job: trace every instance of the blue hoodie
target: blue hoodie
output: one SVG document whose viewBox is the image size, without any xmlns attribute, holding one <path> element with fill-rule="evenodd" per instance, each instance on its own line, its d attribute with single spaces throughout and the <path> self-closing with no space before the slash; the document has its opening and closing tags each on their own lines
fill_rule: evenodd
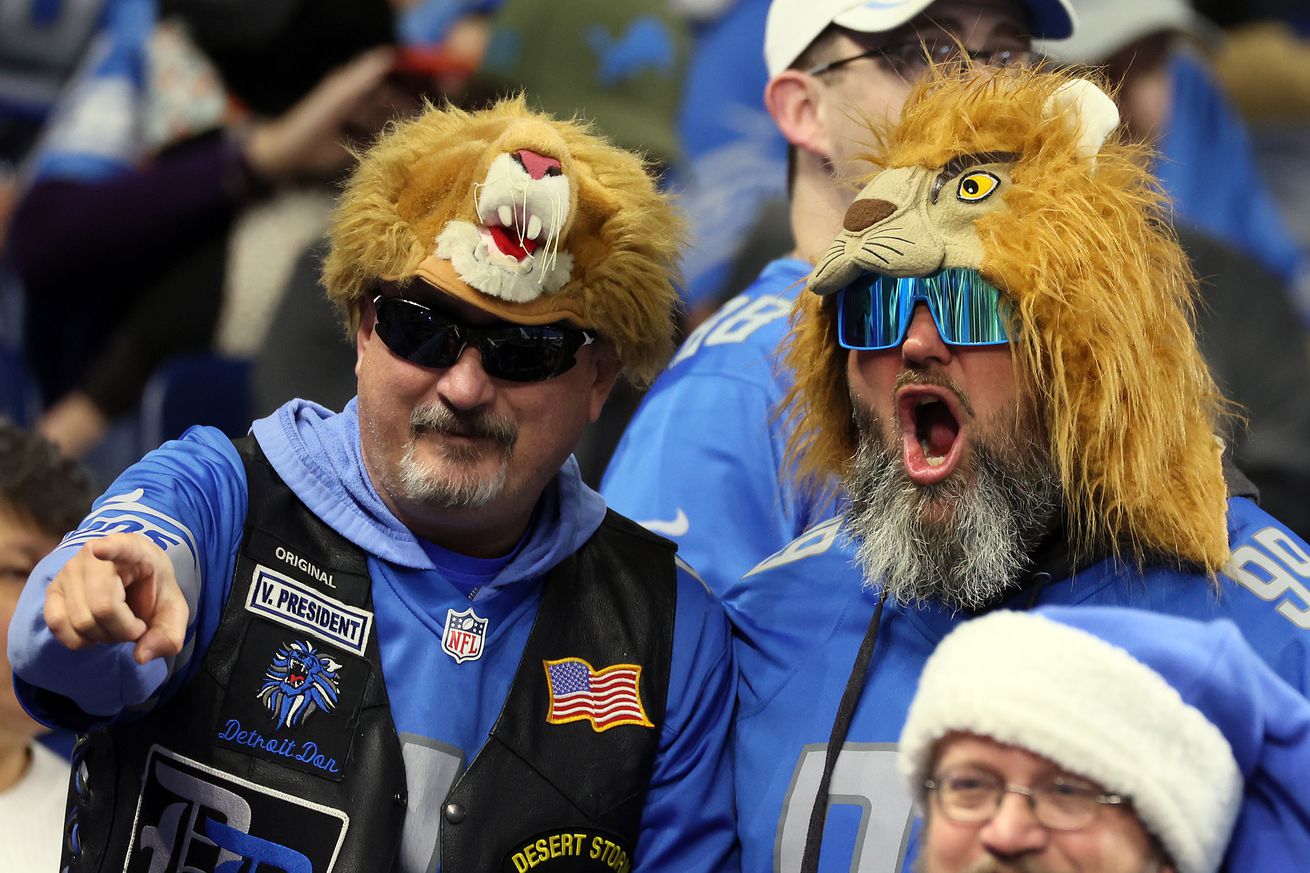
<svg viewBox="0 0 1310 873">
<path fill-rule="evenodd" d="M 294 401 L 253 426 L 253 433 L 278 474 L 311 511 L 368 554 L 378 635 L 395 724 L 404 746 L 411 802 L 402 849 L 401 870 L 433 871 L 441 802 L 450 786 L 481 748 L 504 702 L 537 609 L 543 575 L 584 543 L 604 520 L 605 502 L 582 482 L 574 459 L 567 461 L 538 504 L 534 522 L 511 556 L 491 561 L 468 559 L 419 540 L 382 504 L 363 467 L 355 400 L 338 415 L 306 401 Z M 10 627 L 10 652 L 20 698 L 41 719 L 31 685 L 64 694 L 89 714 L 106 718 L 165 699 L 191 676 L 214 636 L 230 587 L 247 508 L 244 467 L 233 445 L 218 431 L 200 426 L 156 450 L 125 472 L 95 504 L 88 518 L 33 572 Z M 635 860 L 658 869 L 718 871 L 736 869 L 731 772 L 725 751 L 736 689 L 725 616 L 695 575 L 680 567 L 668 706 Z M 83 543 L 117 530 L 142 532 L 166 549 L 192 613 L 185 646 L 177 658 L 136 665 L 130 643 L 70 652 L 53 639 L 42 617 L 45 587 Z M 482 657 L 458 663 L 440 647 L 447 611 L 471 608 L 488 623 Z"/>
</svg>

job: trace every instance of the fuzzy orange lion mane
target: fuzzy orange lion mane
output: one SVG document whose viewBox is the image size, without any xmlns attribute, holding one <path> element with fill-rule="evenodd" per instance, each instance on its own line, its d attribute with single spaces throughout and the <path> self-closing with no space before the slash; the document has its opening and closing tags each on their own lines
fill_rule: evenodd
<svg viewBox="0 0 1310 873">
<path fill-rule="evenodd" d="M 479 112 L 430 105 L 416 118 L 395 124 L 363 155 L 347 184 L 329 230 L 330 252 L 324 264 L 323 281 L 329 298 L 340 308 L 352 341 L 358 327 L 361 297 L 383 277 L 409 275 L 434 248 L 436 235 L 450 218 L 476 219 L 472 200 L 487 150 L 508 125 L 525 118 L 547 123 L 562 137 L 572 157 L 578 192 L 573 224 L 562 244 L 574 257 L 573 278 L 556 293 L 581 298 L 583 315 L 614 347 L 629 379 L 643 385 L 654 379 L 672 354 L 679 249 L 685 237 L 683 222 L 668 198 L 659 193 L 641 158 L 611 144 L 580 120 L 562 121 L 529 110 L 521 95 Z"/>
<path fill-rule="evenodd" d="M 865 158 L 875 166 L 937 168 L 958 154 L 1004 151 L 1020 153 L 1002 209 L 976 222 L 984 253 L 981 273 L 1017 303 L 1017 333 L 1011 332 L 1022 393 L 1036 401 L 1062 485 L 1071 543 L 1079 556 L 1103 547 L 1141 563 L 1163 558 L 1219 572 L 1227 559 L 1226 496 L 1218 438 L 1229 411 L 1197 347 L 1193 327 L 1195 279 L 1169 224 L 1169 202 L 1144 167 L 1147 151 L 1113 133 L 1092 163 L 1077 157 L 1075 129 L 1064 119 L 1042 114 L 1049 97 L 1074 76 L 1045 69 L 1009 69 L 985 74 L 935 72 L 915 87 L 898 125 L 872 130 L 874 147 Z M 804 293 L 798 300 L 783 360 L 796 377 L 780 408 L 791 434 L 787 454 L 803 479 L 816 488 L 848 473 L 857 441 L 846 375 L 846 351 L 837 346 L 834 299 Z"/>
</svg>

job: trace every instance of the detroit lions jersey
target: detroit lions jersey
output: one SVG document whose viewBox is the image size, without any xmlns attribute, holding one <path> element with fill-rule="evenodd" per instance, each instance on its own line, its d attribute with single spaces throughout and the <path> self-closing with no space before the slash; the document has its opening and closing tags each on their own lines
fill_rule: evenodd
<svg viewBox="0 0 1310 873">
<path fill-rule="evenodd" d="M 166 697 L 189 678 L 212 640 L 226 601 L 246 513 L 245 472 L 233 445 L 214 428 L 193 428 L 179 441 L 166 444 L 126 471 L 94 506 L 90 515 L 35 571 L 16 614 L 11 644 L 19 655 L 13 666 L 22 682 L 63 693 L 88 712 L 104 717 Z M 571 460 L 544 497 L 535 524 L 509 565 L 520 564 L 519 575 L 508 583 L 473 588 L 450 581 L 425 561 L 423 549 L 408 552 L 416 566 L 376 557 L 394 550 L 372 526 L 393 527 L 399 522 L 379 516 L 380 506 L 327 521 L 369 553 L 374 615 L 358 616 L 326 608 L 283 583 L 291 594 L 254 605 L 283 613 L 272 618 L 287 625 L 317 624 L 320 632 L 349 636 L 359 620 L 375 620 L 394 723 L 402 742 L 410 798 L 397 870 L 420 873 L 439 870 L 439 817 L 448 789 L 477 753 L 500 712 L 536 614 L 544 573 L 590 535 L 574 521 L 588 495 Z M 736 687 L 727 623 L 718 604 L 699 580 L 680 563 L 668 702 L 644 814 L 634 862 L 656 869 L 716 871 L 736 869 L 731 776 L 726 744 Z M 134 664 L 130 643 L 71 653 L 53 640 L 40 615 L 45 585 L 83 543 L 113 531 L 140 531 L 167 550 L 192 612 L 183 654 L 167 663 Z M 277 558 L 314 575 L 324 572 L 283 549 Z M 254 725 L 229 725 L 235 738 L 253 734 Z M 318 444 L 309 440 L 294 448 L 314 458 Z M 271 458 L 279 454 L 266 443 L 269 428 L 255 430 Z M 251 677 L 252 696 L 259 689 L 258 675 Z"/>
<path fill-rule="evenodd" d="M 837 518 L 819 524 L 761 564 L 725 593 L 740 671 L 738 719 L 733 743 L 743 870 L 753 873 L 797 873 L 835 714 L 881 592 L 864 584 Z M 1230 618 L 1267 663 L 1302 694 L 1310 693 L 1310 547 L 1246 498 L 1231 498 L 1228 516 L 1232 558 L 1216 587 L 1205 576 L 1151 567 L 1143 575 L 1108 560 L 1041 587 L 1038 598 L 1024 592 L 1001 608 L 1024 609 L 1040 604 L 1128 606 L 1203 620 Z M 937 606 L 903 607 L 889 599 L 884 605 L 866 683 L 833 774 L 819 869 L 831 873 L 909 873 L 919 837 L 912 799 L 896 768 L 897 741 L 924 663 L 943 636 L 966 617 Z M 1260 869 L 1256 859 L 1232 859 L 1226 870 Z"/>
<path fill-rule="evenodd" d="M 783 467 L 785 429 L 773 414 L 789 383 L 778 367 L 777 350 L 787 330 L 787 317 L 810 269 L 808 262 L 784 258 L 771 263 L 745 292 L 729 301 L 689 336 L 663 375 L 657 380 L 623 434 L 600 488 L 612 507 L 678 543 L 679 551 L 715 591 L 721 591 L 764 557 L 803 532 L 811 523 L 832 513 L 831 501 L 818 505 L 792 487 Z"/>
</svg>

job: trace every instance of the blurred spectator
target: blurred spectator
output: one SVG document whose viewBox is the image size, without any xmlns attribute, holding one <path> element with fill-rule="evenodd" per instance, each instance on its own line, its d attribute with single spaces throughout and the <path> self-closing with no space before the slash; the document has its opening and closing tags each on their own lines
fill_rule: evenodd
<svg viewBox="0 0 1310 873">
<path fill-rule="evenodd" d="M 1288 121 L 1303 124 L 1310 122 L 1310 40 L 1284 23 L 1269 21 L 1249 24 L 1229 33 L 1214 60 L 1215 71 L 1227 92 L 1248 120 Z"/>
<path fill-rule="evenodd" d="M 148 376 L 164 358 L 182 351 L 209 347 L 225 290 L 242 304 L 275 296 L 300 251 L 318 237 L 331 199 L 327 192 L 288 195 L 276 217 L 249 223 L 248 232 L 232 237 L 233 220 L 243 208 L 297 182 L 331 180 L 350 164 L 346 143 L 367 141 L 392 115 L 417 107 L 413 85 L 395 74 L 395 58 L 389 49 L 359 52 L 391 41 L 392 12 L 384 0 L 165 0 L 158 9 L 152 0 L 109 0 L 107 20 L 30 163 L 12 225 L 9 254 L 27 292 L 27 351 L 49 409 L 40 427 L 68 453 L 79 454 L 95 443 L 111 418 L 131 410 Z M 234 257 L 245 239 L 268 243 L 255 264 Z M 244 326 L 249 335 L 266 311 L 262 309 Z M 233 280 L 252 290 L 243 297 Z M 228 333 L 242 334 L 240 321 Z"/>
<path fill-rule="evenodd" d="M 768 262 L 791 250 L 786 221 L 777 221 L 776 209 L 786 209 L 787 144 L 764 106 L 763 93 L 769 77 L 762 53 L 768 0 L 733 0 L 721 14 L 698 22 L 678 123 L 681 142 L 686 154 L 678 181 L 692 226 L 692 239 L 685 262 L 690 327 L 695 327 L 732 294 L 749 284 Z"/>
<path fill-rule="evenodd" d="M 77 2 L 34 2 L 30 0 L 0 0 L 0 199 L 3 195 L 5 168 L 12 168 L 21 162 L 36 140 L 65 83 L 74 72 L 91 37 L 100 25 L 105 5 L 104 0 L 81 0 Z M 4 211 L 0 203 L 0 218 Z"/>
<path fill-rule="evenodd" d="M 674 124 L 688 49 L 689 33 L 686 23 L 665 0 L 575 0 L 566 4 L 544 4 L 536 0 L 504 0 L 492 21 L 492 32 L 477 80 L 493 92 L 525 90 L 531 102 L 559 117 L 581 116 L 594 121 L 600 131 L 620 147 L 639 151 L 666 168 L 679 157 Z"/>
<path fill-rule="evenodd" d="M 268 334 L 272 341 L 263 343 L 255 355 L 252 383 L 254 418 L 270 415 L 287 400 L 294 397 L 312 400 L 334 410 L 340 410 L 356 393 L 354 342 L 348 336 L 334 307 L 325 298 L 318 276 L 328 247 L 323 242 L 305 251 L 293 270 L 279 307 L 271 317 Z M 313 366 L 305 366 L 307 356 L 312 354 Z"/>
<path fill-rule="evenodd" d="M 1248 132 L 1214 82 L 1200 55 L 1188 48 L 1213 43 L 1217 31 L 1184 0 L 1070 0 L 1080 21 L 1074 38 L 1042 44 L 1041 50 L 1058 61 L 1101 66 L 1120 87 L 1117 98 L 1131 134 L 1156 144 L 1161 155 L 1154 170 L 1173 200 L 1179 219 L 1243 251 L 1283 279 L 1295 294 L 1303 320 L 1310 321 L 1305 254 L 1298 248 L 1256 164 Z"/>
<path fill-rule="evenodd" d="M 1266 178 L 1274 181 L 1274 194 L 1302 251 L 1310 251 L 1310 163 L 1305 159 L 1310 152 L 1310 8 L 1302 3 L 1241 4 L 1241 8 L 1252 17 L 1237 19 L 1238 25 L 1228 33 L 1215 58 L 1215 73 L 1250 124 L 1256 155 Z M 1260 20 L 1261 11 L 1269 20 Z"/>
<path fill-rule="evenodd" d="M 1302 0 L 1197 0 L 1196 8 L 1209 19 L 1224 28 L 1260 21 L 1280 21 L 1299 28 L 1303 33 L 1310 27 L 1310 7 Z"/>
<path fill-rule="evenodd" d="M 45 729 L 24 712 L 15 698 L 7 654 L 7 630 L 20 592 L 36 562 L 55 547 L 62 535 L 75 527 L 90 507 L 91 489 L 85 473 L 72 462 L 61 458 L 55 446 L 0 419 L 0 871 L 41 871 L 58 869 L 69 768 L 67 762 L 34 740 Z"/>
<path fill-rule="evenodd" d="M 0 0 L 0 415 L 8 415 L 24 425 L 35 419 L 38 404 L 22 353 L 22 293 L 11 273 L 4 268 L 8 225 L 17 196 L 17 169 L 35 142 L 66 81 L 74 73 L 89 40 L 100 26 L 105 0 L 78 0 L 74 2 L 34 2 L 30 0 Z"/>
</svg>

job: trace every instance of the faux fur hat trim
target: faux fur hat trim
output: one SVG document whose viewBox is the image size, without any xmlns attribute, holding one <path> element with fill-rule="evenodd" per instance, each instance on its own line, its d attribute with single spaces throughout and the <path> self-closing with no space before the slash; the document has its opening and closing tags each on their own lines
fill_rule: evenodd
<svg viewBox="0 0 1310 873">
<path fill-rule="evenodd" d="M 1144 827 L 1162 843 L 1180 873 L 1214 873 L 1220 864 L 1241 803 L 1243 779 L 1232 749 L 1222 732 L 1198 709 L 1188 704 L 1165 678 L 1124 650 L 1089 632 L 1030 613 L 1000 612 L 964 623 L 943 640 L 925 666 L 899 742 L 899 766 L 912 793 L 922 802 L 936 743 L 952 732 L 974 734 L 1030 751 L 1130 799 Z"/>
</svg>

